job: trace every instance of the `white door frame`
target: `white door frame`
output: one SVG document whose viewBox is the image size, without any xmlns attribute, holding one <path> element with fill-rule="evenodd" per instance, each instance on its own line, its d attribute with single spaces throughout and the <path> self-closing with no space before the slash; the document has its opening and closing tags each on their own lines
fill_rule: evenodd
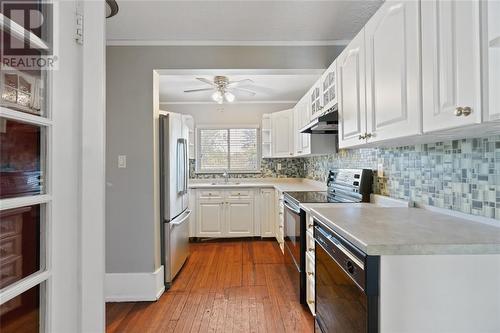
<svg viewBox="0 0 500 333">
<path fill-rule="evenodd" d="M 82 151 L 81 188 L 81 222 L 80 235 L 81 239 L 80 254 L 81 301 L 80 324 L 81 332 L 105 332 L 105 301 L 104 288 L 105 266 L 105 156 L 106 148 L 105 143 L 106 97 L 105 58 L 106 46 L 105 23 L 105 0 L 83 2 L 84 27 L 83 64 Z"/>
</svg>

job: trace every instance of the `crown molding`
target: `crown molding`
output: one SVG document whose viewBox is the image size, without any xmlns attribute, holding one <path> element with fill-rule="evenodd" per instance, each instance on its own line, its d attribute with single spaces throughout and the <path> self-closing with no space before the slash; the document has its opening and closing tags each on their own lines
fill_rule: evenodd
<svg viewBox="0 0 500 333">
<path fill-rule="evenodd" d="M 249 41 L 227 40 L 228 41 L 220 40 L 156 40 L 112 39 L 107 39 L 107 46 L 346 46 L 351 40 L 316 40 L 294 41 Z"/>
<path fill-rule="evenodd" d="M 299 101 L 297 100 L 287 100 L 259 101 L 239 101 L 237 100 L 231 103 L 225 103 L 222 105 L 250 104 L 295 104 Z M 158 103 L 161 105 L 216 105 L 220 105 L 215 102 L 216 101 L 209 100 L 205 101 L 181 101 L 163 102 Z"/>
</svg>

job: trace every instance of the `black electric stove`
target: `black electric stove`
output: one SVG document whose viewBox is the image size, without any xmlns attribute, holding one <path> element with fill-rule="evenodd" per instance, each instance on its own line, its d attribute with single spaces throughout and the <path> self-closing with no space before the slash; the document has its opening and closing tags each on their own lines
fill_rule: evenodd
<svg viewBox="0 0 500 333">
<path fill-rule="evenodd" d="M 284 192 L 284 204 L 285 208 L 284 215 L 285 262 L 289 264 L 289 271 L 292 277 L 292 280 L 296 281 L 300 302 L 306 305 L 306 276 L 305 272 L 306 230 L 306 214 L 300 207 L 300 203 L 323 203 L 328 204 L 369 202 L 372 189 L 373 171 L 368 169 L 339 169 L 329 171 L 327 186 L 327 191 L 310 191 Z"/>
</svg>

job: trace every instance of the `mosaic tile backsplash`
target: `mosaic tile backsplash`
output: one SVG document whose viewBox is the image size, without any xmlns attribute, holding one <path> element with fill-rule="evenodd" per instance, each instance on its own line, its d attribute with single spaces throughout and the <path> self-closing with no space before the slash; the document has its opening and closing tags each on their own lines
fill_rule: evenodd
<svg viewBox="0 0 500 333">
<path fill-rule="evenodd" d="M 305 178 L 304 165 L 304 158 L 278 158 L 274 159 L 262 159 L 261 164 L 261 173 L 239 173 L 237 174 L 231 173 L 230 178 L 301 178 Z M 193 158 L 190 162 L 190 179 L 206 179 L 221 178 L 221 173 L 211 174 L 201 173 L 197 174 L 195 171 L 195 161 Z M 281 162 L 281 170 L 277 170 L 277 164 Z"/>
<path fill-rule="evenodd" d="M 500 135 L 488 137 L 458 140 L 394 148 L 385 148 L 342 150 L 337 154 L 304 158 L 282 159 L 263 159 L 261 174 L 238 175 L 234 177 L 304 177 L 321 181 L 326 181 L 328 170 L 338 168 L 369 168 L 376 171 L 381 164 L 384 172 L 383 177 L 374 177 L 374 192 L 383 195 L 427 205 L 450 209 L 470 214 L 493 218 L 500 220 Z M 191 166 L 191 177 L 206 177 L 212 178 L 221 175 L 194 175 L 194 160 Z M 277 172 L 276 163 L 282 163 L 282 170 Z"/>
</svg>

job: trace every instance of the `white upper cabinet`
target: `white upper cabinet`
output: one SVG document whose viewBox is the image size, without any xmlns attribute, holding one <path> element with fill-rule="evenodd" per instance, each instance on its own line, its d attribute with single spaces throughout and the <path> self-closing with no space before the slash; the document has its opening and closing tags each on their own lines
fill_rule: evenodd
<svg viewBox="0 0 500 333">
<path fill-rule="evenodd" d="M 365 26 L 366 68 L 366 86 L 367 142 L 381 141 L 401 137 L 420 134 L 422 126 L 421 114 L 420 65 L 419 33 L 420 29 L 419 12 L 420 3 L 416 1 L 386 1 Z M 353 117 L 351 122 L 344 121 L 344 132 L 347 128 L 347 134 L 357 135 L 359 130 L 357 117 Z M 343 89 L 346 96 L 358 97 L 352 93 L 346 94 L 347 87 Z M 344 97 L 344 116 L 346 108 L 347 97 Z"/>
<path fill-rule="evenodd" d="M 485 121 L 500 120 L 500 1 L 488 1 L 484 3 L 488 14 L 482 17 L 487 17 L 487 23 L 483 26 L 488 30 L 485 34 L 486 38 L 485 42 L 486 46 L 485 48 L 487 53 L 486 80 L 488 87 L 485 106 L 484 119 Z"/>
<path fill-rule="evenodd" d="M 297 103 L 294 109 L 295 139 L 295 155 L 300 156 L 310 154 L 310 135 L 301 133 L 300 131 L 303 127 L 309 123 L 309 112 L 308 108 L 307 95 L 306 95 Z"/>
<path fill-rule="evenodd" d="M 423 131 L 427 132 L 457 127 L 481 122 L 481 79 L 480 52 L 481 48 L 480 37 L 480 1 L 465 0 L 461 1 L 448 1 L 429 0 L 421 2 L 422 31 L 422 64 L 423 96 Z"/>
<path fill-rule="evenodd" d="M 337 71 L 338 79 L 337 84 L 339 116 L 339 148 L 345 148 L 359 145 L 365 142 L 363 138 L 366 132 L 366 116 L 365 93 L 365 33 L 363 29 L 350 43 L 339 56 L 337 59 Z"/>
<path fill-rule="evenodd" d="M 337 83 L 337 79 L 336 75 L 337 67 L 336 61 L 334 61 L 325 72 L 321 78 L 322 90 L 322 100 L 323 110 L 327 110 L 334 106 L 337 102 L 337 91 L 336 87 Z"/>
<path fill-rule="evenodd" d="M 310 110 L 311 114 L 310 119 L 315 119 L 320 116 L 321 112 L 323 109 L 322 98 L 321 79 L 319 79 L 312 88 L 309 93 L 309 98 Z"/>
<path fill-rule="evenodd" d="M 294 155 L 294 134 L 293 109 L 289 109 L 291 110 L 287 110 L 276 112 L 271 114 L 271 133 L 272 155 L 274 157 L 289 157 Z"/>
</svg>

